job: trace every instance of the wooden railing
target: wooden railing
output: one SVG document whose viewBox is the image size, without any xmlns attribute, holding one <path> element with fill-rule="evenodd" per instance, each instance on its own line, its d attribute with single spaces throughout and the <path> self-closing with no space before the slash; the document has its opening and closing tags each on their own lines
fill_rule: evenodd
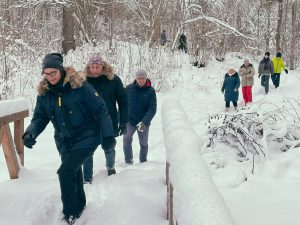
<svg viewBox="0 0 300 225">
<path fill-rule="evenodd" d="M 213 182 L 208 166 L 201 156 L 200 150 L 202 145 L 200 138 L 194 130 L 189 121 L 187 115 L 180 105 L 178 101 L 173 99 L 168 99 L 163 103 L 162 110 L 162 118 L 164 139 L 166 151 L 166 170 L 167 200 L 167 218 L 169 221 L 169 225 L 196 225 L 200 224 L 213 225 L 234 225 L 235 223 L 225 202 L 223 197 Z"/>
<path fill-rule="evenodd" d="M 0 117 L 0 146 L 2 145 L 9 173 L 11 179 L 15 179 L 18 178 L 18 174 L 20 168 L 16 153 L 17 152 L 19 156 L 21 165 L 24 165 L 24 146 L 22 140 L 22 135 L 24 131 L 24 118 L 29 116 L 29 110 L 23 110 L 25 111 L 15 112 L 11 114 Z M 11 130 L 9 124 L 14 122 L 14 136 L 12 136 Z"/>
</svg>

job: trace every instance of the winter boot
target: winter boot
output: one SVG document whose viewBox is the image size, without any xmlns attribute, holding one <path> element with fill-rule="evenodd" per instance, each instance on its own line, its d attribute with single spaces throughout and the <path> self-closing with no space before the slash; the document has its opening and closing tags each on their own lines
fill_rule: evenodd
<svg viewBox="0 0 300 225">
<path fill-rule="evenodd" d="M 229 108 L 225 108 L 225 111 L 228 112 L 229 112 Z"/>
<path fill-rule="evenodd" d="M 237 111 L 237 107 L 235 105 L 234 110 Z"/>
<path fill-rule="evenodd" d="M 107 169 L 108 175 L 109 176 L 114 175 L 112 174 L 116 174 L 116 170 L 113 168 L 109 169 Z"/>
<path fill-rule="evenodd" d="M 73 215 L 68 215 L 70 216 L 65 216 L 64 219 L 67 223 L 68 225 L 72 225 L 75 224 L 76 220 L 78 217 Z"/>
</svg>

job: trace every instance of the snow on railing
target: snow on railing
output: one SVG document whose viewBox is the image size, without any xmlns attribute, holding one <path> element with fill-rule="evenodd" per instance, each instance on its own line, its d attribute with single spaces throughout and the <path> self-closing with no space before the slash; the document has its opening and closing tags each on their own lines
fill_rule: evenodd
<svg viewBox="0 0 300 225">
<path fill-rule="evenodd" d="M 163 103 L 162 110 L 163 131 L 167 157 L 167 166 L 166 171 L 167 175 L 168 195 L 168 214 L 169 224 L 186 225 L 233 225 L 235 224 L 222 196 L 216 187 L 211 177 L 209 169 L 207 165 L 200 155 L 201 142 L 199 137 L 190 125 L 185 112 L 177 101 L 173 99 L 168 99 Z"/>
<path fill-rule="evenodd" d="M 22 135 L 24 131 L 24 118 L 28 117 L 29 113 L 28 106 L 27 102 L 25 98 L 17 98 L 19 99 L 0 101 L 0 147 L 2 143 L 2 149 L 3 149 L 7 165 L 9 172 L 11 180 L 12 179 L 18 178 L 19 164 L 16 153 L 17 152 L 20 158 L 21 165 L 24 165 L 24 146 L 22 140 Z M 9 123 L 14 122 L 14 135 L 12 135 Z"/>
</svg>

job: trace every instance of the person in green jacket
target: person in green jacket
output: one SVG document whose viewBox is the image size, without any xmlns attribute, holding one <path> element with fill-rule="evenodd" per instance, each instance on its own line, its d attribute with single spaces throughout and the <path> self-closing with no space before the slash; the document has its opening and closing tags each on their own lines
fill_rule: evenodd
<svg viewBox="0 0 300 225">
<path fill-rule="evenodd" d="M 276 57 L 275 56 L 272 60 L 274 68 L 274 72 L 271 76 L 272 82 L 274 84 L 275 88 L 278 88 L 280 83 L 280 76 L 282 69 L 284 70 L 286 74 L 288 74 L 288 70 L 286 68 L 284 64 L 284 62 L 282 58 L 282 54 L 281 52 L 277 52 Z"/>
</svg>

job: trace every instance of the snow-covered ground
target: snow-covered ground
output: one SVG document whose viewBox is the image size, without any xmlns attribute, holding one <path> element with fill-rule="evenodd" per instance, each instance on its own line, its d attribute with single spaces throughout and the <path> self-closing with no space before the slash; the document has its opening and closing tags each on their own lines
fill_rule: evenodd
<svg viewBox="0 0 300 225">
<path fill-rule="evenodd" d="M 117 175 L 109 177 L 106 176 L 104 154 L 100 147 L 96 152 L 94 158 L 94 184 L 86 185 L 87 207 L 77 224 L 94 225 L 98 224 L 107 225 L 167 225 L 166 210 L 165 161 L 166 155 L 162 130 L 161 109 L 164 99 L 175 98 L 186 112 L 190 124 L 199 136 L 201 142 L 206 138 L 207 130 L 204 124 L 210 114 L 224 112 L 225 104 L 220 90 L 224 75 L 229 66 L 234 66 L 237 70 L 244 60 L 232 54 L 225 62 L 212 62 L 208 67 L 199 69 L 188 64 L 185 56 L 181 56 L 182 69 L 178 72 L 169 75 L 169 83 L 175 84 L 173 89 L 157 92 L 158 110 L 150 129 L 149 152 L 148 163 L 138 164 L 138 144 L 136 135 L 134 145 L 134 157 L 136 161 L 133 166 L 125 166 L 122 148 L 122 139 L 118 138 L 116 161 Z M 255 173 L 251 175 L 252 163 L 235 161 L 236 156 L 230 146 L 223 146 L 213 152 L 209 151 L 203 151 L 202 156 L 209 165 L 212 160 L 217 160 L 224 165 L 220 168 L 210 167 L 213 180 L 223 196 L 235 222 L 239 225 L 300 225 L 299 211 L 300 207 L 299 195 L 300 183 L 300 152 L 298 148 L 283 152 L 273 151 L 266 146 L 267 156 L 264 161 L 256 165 Z M 54 145 L 53 134 L 53 129 L 50 124 L 42 135 L 37 139 L 37 143 L 32 150 L 25 149 L 25 167 L 21 169 L 19 180 L 9 180 L 2 150 L 0 154 L 0 225 L 46 225 L 63 224 L 59 219 L 61 215 L 61 206 L 59 186 L 56 171 L 59 165 L 59 157 Z M 259 83 L 260 81 L 256 76 L 253 90 L 253 107 L 262 108 L 264 102 L 269 102 L 281 104 L 284 96 L 298 98 L 298 87 L 300 79 L 300 71 L 290 71 L 289 75 L 282 74 L 281 85 L 280 89 L 276 91 L 270 81 L 270 93 L 266 96 Z M 250 59 L 256 69 L 257 61 Z M 244 175 L 248 177 L 247 181 L 241 182 Z M 241 89 L 239 107 L 242 106 Z M 25 126 L 29 124 L 30 118 L 25 120 Z M 190 149 L 181 149 L 186 152 Z"/>
</svg>

